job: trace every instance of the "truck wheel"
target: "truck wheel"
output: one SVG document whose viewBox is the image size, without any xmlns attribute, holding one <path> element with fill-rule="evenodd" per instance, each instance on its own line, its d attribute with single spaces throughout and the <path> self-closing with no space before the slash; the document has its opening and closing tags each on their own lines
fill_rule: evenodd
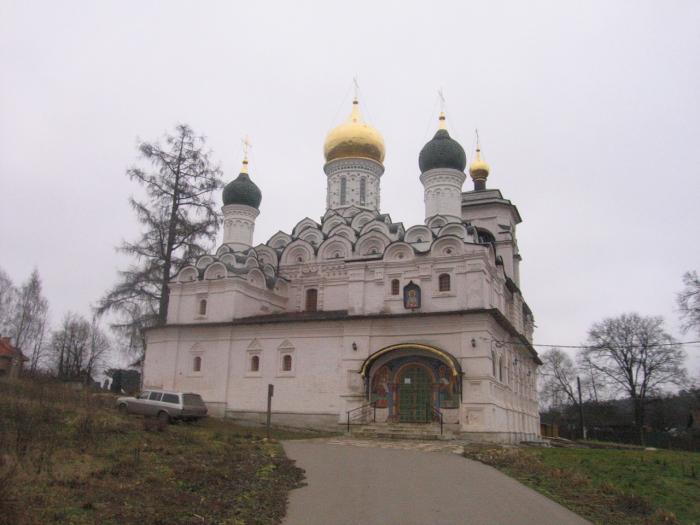
<svg viewBox="0 0 700 525">
<path fill-rule="evenodd" d="M 127 412 L 127 405 L 123 403 L 122 403 L 118 405 L 118 409 L 119 413 L 124 414 L 128 413 Z"/>
<path fill-rule="evenodd" d="M 159 421 L 166 423 L 166 424 L 172 422 L 168 413 L 164 411 L 160 411 L 157 416 Z"/>
</svg>

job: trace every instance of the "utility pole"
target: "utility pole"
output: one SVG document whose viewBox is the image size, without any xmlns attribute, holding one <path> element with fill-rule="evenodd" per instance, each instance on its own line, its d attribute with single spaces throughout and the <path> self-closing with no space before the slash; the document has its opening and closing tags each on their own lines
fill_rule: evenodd
<svg viewBox="0 0 700 525">
<path fill-rule="evenodd" d="M 271 417 L 271 401 L 273 396 L 274 390 L 274 384 L 268 384 L 267 403 L 267 417 L 266 421 L 267 433 L 267 439 L 270 440 Z"/>
<path fill-rule="evenodd" d="M 584 415 L 582 402 L 581 385 L 580 379 L 577 375 L 578 398 L 579 404 L 579 420 L 581 429 L 581 433 L 582 439 L 586 439 L 586 430 L 584 424 Z"/>
</svg>

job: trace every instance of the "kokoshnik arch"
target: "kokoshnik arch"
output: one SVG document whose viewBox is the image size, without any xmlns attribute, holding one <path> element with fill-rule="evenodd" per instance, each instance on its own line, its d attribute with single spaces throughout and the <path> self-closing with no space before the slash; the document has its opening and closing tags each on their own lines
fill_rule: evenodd
<svg viewBox="0 0 700 525">
<path fill-rule="evenodd" d="M 274 420 L 281 425 L 335 429 L 345 421 L 347 411 L 372 403 L 381 423 L 430 423 L 438 412 L 453 432 L 479 439 L 512 442 L 534 438 L 540 433 L 535 379 L 540 362 L 532 345 L 534 318 L 520 291 L 520 255 L 515 231 L 521 219 L 518 209 L 497 190 L 485 188 L 490 168 L 482 159 L 479 145 L 468 169 L 475 189 L 462 192 L 467 162 L 464 148 L 450 136 L 442 112 L 436 134 L 419 153 L 420 182 L 424 188 L 425 222 L 408 228 L 380 211 L 380 182 L 384 172 L 385 143 L 380 133 L 363 120 L 356 97 L 348 120 L 329 132 L 324 145 L 327 210 L 319 222 L 305 217 L 288 233 L 279 231 L 263 244 L 252 243 L 255 223 L 263 195 L 250 176 L 246 157 L 239 175 L 223 189 L 223 242 L 214 254 L 203 256 L 180 270 L 171 282 L 167 325 L 148 330 L 143 386 L 199 392 L 215 415 L 257 422 L 265 420 L 267 383 L 275 384 Z"/>
</svg>

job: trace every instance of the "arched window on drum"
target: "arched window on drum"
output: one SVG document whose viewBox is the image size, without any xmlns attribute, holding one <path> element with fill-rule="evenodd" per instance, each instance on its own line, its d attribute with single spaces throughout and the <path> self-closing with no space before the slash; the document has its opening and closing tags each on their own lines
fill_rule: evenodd
<svg viewBox="0 0 700 525">
<path fill-rule="evenodd" d="M 343 176 L 340 180 L 340 204 L 342 205 L 346 204 L 347 198 L 347 180 L 345 176 Z"/>
</svg>

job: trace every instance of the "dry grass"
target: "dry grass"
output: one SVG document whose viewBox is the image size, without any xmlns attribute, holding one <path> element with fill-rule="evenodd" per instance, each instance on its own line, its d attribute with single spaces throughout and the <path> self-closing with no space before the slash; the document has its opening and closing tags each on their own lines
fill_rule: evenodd
<svg viewBox="0 0 700 525">
<path fill-rule="evenodd" d="M 259 431 L 239 427 L 226 421 L 210 420 L 194 424 L 164 425 L 155 421 L 117 414 L 113 397 L 72 391 L 60 385 L 0 381 L 0 485 L 4 488 L 0 502 L 0 524 L 26 525 L 39 523 L 84 524 L 266 524 L 279 523 L 285 512 L 288 490 L 300 484 L 304 473 L 288 460 L 277 442 L 264 440 Z M 286 431 L 284 438 L 296 437 Z"/>
</svg>

